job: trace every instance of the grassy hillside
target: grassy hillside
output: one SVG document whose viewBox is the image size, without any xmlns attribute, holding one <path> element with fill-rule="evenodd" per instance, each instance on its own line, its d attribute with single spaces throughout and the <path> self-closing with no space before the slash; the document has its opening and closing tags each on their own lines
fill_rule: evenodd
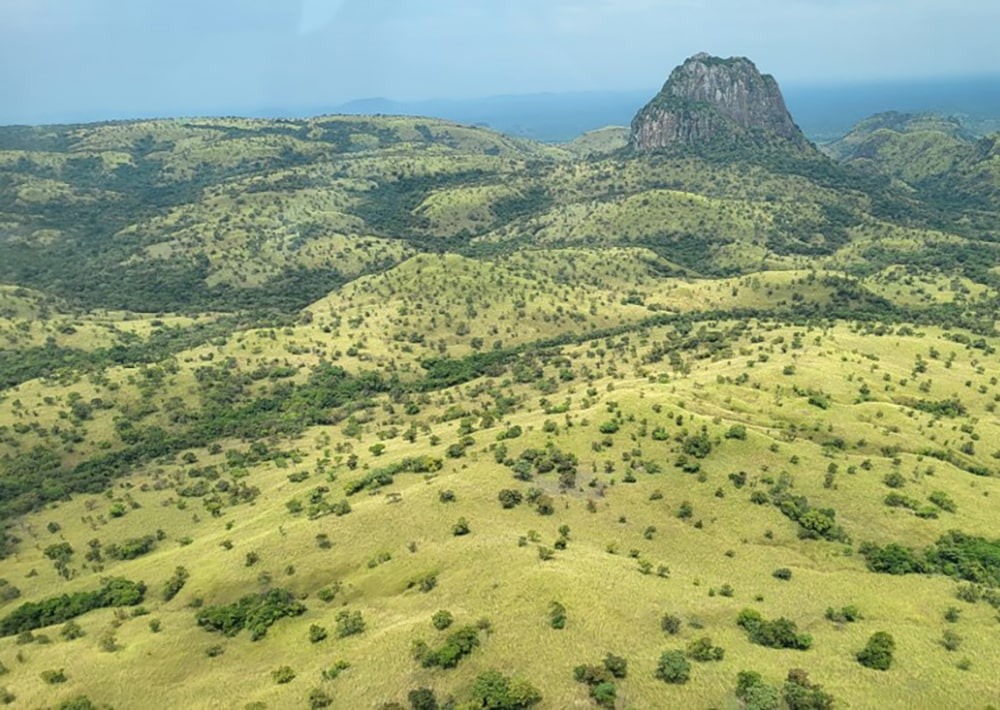
<svg viewBox="0 0 1000 710">
<path fill-rule="evenodd" d="M 909 134 L 944 132 L 942 125 L 876 127 L 902 135 L 900 174 L 779 153 L 629 156 L 615 149 L 613 131 L 559 149 L 429 118 L 324 117 L 298 121 L 206 119 L 0 129 L 0 700 L 18 707 L 143 707 L 155 696 L 167 707 L 316 708 L 614 708 L 989 707 L 1000 704 L 995 678 L 1000 578 L 997 308 L 999 283 L 992 207 L 930 192 L 927 165 L 952 153 L 951 142 L 921 153 Z M 982 142 L 978 162 L 941 162 L 943 173 L 988 194 L 991 154 Z M 964 150 L 970 145 L 957 129 L 945 137 Z"/>
</svg>

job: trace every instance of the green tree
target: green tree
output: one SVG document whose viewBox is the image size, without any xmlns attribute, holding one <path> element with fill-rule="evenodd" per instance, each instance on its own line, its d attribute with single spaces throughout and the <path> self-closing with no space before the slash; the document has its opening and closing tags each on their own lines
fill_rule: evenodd
<svg viewBox="0 0 1000 710">
<path fill-rule="evenodd" d="M 684 652 L 677 650 L 671 650 L 663 653 L 659 660 L 655 674 L 657 678 L 671 684 L 685 684 L 689 679 L 691 666 L 685 657 Z"/>
<path fill-rule="evenodd" d="M 888 632 L 880 631 L 872 635 L 864 648 L 856 656 L 859 663 L 864 666 L 872 669 L 885 671 L 889 669 L 892 663 L 895 644 L 893 637 Z"/>
</svg>

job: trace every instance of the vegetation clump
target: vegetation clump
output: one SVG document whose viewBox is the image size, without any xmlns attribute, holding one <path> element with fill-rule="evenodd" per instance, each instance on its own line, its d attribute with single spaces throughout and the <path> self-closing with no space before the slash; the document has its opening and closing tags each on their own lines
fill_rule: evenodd
<svg viewBox="0 0 1000 710">
<path fill-rule="evenodd" d="M 306 611 L 305 605 L 295 599 L 290 591 L 277 588 L 262 594 L 248 595 L 231 604 L 208 607 L 200 611 L 196 618 L 198 625 L 207 630 L 221 633 L 227 636 L 235 636 L 245 628 L 249 630 L 251 640 L 255 641 L 264 637 L 269 627 L 282 618 L 300 615 Z"/>
</svg>

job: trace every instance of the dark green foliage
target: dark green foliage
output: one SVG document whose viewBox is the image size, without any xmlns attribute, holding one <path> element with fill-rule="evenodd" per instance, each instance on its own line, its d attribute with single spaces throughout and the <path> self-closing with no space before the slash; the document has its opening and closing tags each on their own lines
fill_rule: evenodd
<svg viewBox="0 0 1000 710">
<path fill-rule="evenodd" d="M 301 615 L 307 608 L 287 590 L 276 588 L 262 594 L 248 595 L 233 604 L 208 607 L 200 611 L 197 616 L 197 624 L 207 630 L 222 633 L 228 636 L 235 636 L 245 628 L 250 630 L 251 640 L 256 641 L 265 636 L 269 627 L 282 618 Z"/>
<path fill-rule="evenodd" d="M 920 400 L 908 403 L 913 408 L 939 416 L 954 418 L 966 415 L 967 411 L 965 406 L 956 398 L 937 401 Z"/>
<path fill-rule="evenodd" d="M 67 678 L 63 669 L 51 669 L 40 672 L 41 679 L 46 683 L 51 685 L 66 682 Z"/>
<path fill-rule="evenodd" d="M 950 531 L 921 553 L 892 542 L 883 547 L 871 542 L 860 545 L 859 551 L 865 556 L 868 567 L 873 571 L 898 575 L 916 573 L 936 573 L 991 586 L 1000 586 L 1000 540 L 991 541 L 981 537 L 972 536 L 956 531 Z"/>
<path fill-rule="evenodd" d="M 189 578 L 189 574 L 185 567 L 178 566 L 171 577 L 166 581 L 162 594 L 163 601 L 169 601 L 175 597 L 181 590 L 184 586 Z"/>
<path fill-rule="evenodd" d="M 864 666 L 872 669 L 885 671 L 889 669 L 892 663 L 895 644 L 893 637 L 888 632 L 880 631 L 872 635 L 864 648 L 856 656 L 859 663 Z"/>
<path fill-rule="evenodd" d="M 682 624 L 681 618 L 677 615 L 668 613 L 661 618 L 661 629 L 671 635 L 676 635 L 680 631 Z"/>
<path fill-rule="evenodd" d="M 810 682 L 807 671 L 800 669 L 791 669 L 788 673 L 787 679 L 782 689 L 782 697 L 790 710 L 831 710 L 834 706 L 834 699 L 832 695 L 823 691 L 821 685 Z"/>
<path fill-rule="evenodd" d="M 36 602 L 25 603 L 0 620 L 0 636 L 11 636 L 27 631 L 58 623 L 62 623 L 94 609 L 121 606 L 135 606 L 143 601 L 146 588 L 142 582 L 132 582 L 123 578 L 112 578 L 102 581 L 102 586 L 98 590 L 89 592 L 78 592 L 71 595 L 66 594 Z"/>
<path fill-rule="evenodd" d="M 443 464 L 441 460 L 428 456 L 405 458 L 394 464 L 370 471 L 363 477 L 345 485 L 345 492 L 349 497 L 362 490 L 374 490 L 392 483 L 395 475 L 402 473 L 431 473 L 440 470 Z"/>
<path fill-rule="evenodd" d="M 849 542 L 849 538 L 843 528 L 835 523 L 836 514 L 834 510 L 826 508 L 822 509 L 811 507 L 806 497 L 793 495 L 787 490 L 789 486 L 779 483 L 770 491 L 770 500 L 785 516 L 798 523 L 799 527 L 799 537 L 806 539 L 824 539 L 832 541 Z M 753 502 L 766 502 L 766 498 L 762 500 Z M 755 491 L 754 496 L 759 492 Z"/>
<path fill-rule="evenodd" d="M 425 667 L 438 667 L 447 669 L 457 666 L 460 661 L 480 645 L 479 630 L 476 626 L 465 626 L 450 634 L 444 644 L 436 649 L 432 649 L 422 642 L 416 642 L 414 649 L 414 657 Z"/>
<path fill-rule="evenodd" d="M 60 630 L 60 635 L 67 641 L 79 638 L 85 635 L 84 630 L 73 620 L 69 620 Z"/>
<path fill-rule="evenodd" d="M 470 533 L 470 528 L 467 520 L 462 516 L 452 527 L 452 534 L 455 536 L 463 536 Z"/>
<path fill-rule="evenodd" d="M 764 682 L 760 674 L 752 671 L 740 671 L 737 676 L 737 686 L 735 692 L 736 697 L 740 700 L 744 710 L 778 710 L 781 705 L 781 697 L 777 688 Z"/>
<path fill-rule="evenodd" d="M 450 611 L 445 610 L 441 610 L 432 615 L 432 623 L 435 629 L 440 630 L 446 629 L 452 625 L 454 618 Z"/>
<path fill-rule="evenodd" d="M 792 579 L 792 571 L 788 568 L 779 568 L 772 571 L 772 576 L 777 579 L 786 581 Z"/>
<path fill-rule="evenodd" d="M 472 707 L 493 710 L 524 710 L 542 701 L 542 695 L 537 689 L 524 679 L 507 677 L 495 670 L 490 670 L 478 675 L 470 691 L 472 703 Z"/>
<path fill-rule="evenodd" d="M 948 494 L 942 491 L 934 491 L 928 496 L 928 500 L 933 504 L 942 510 L 953 513 L 957 512 L 957 506 Z"/>
<path fill-rule="evenodd" d="M 827 608 L 824 617 L 837 623 L 850 623 L 855 622 L 863 618 L 858 608 L 853 605 L 847 605 L 838 610 L 832 607 Z"/>
<path fill-rule="evenodd" d="M 566 627 L 567 617 L 566 608 L 559 601 L 552 601 L 549 606 L 549 610 L 550 626 L 554 629 L 562 629 Z"/>
<path fill-rule="evenodd" d="M 111 558 L 117 560 L 131 560 L 148 553 L 155 547 L 156 539 L 155 535 L 146 535 L 140 538 L 130 538 L 120 544 L 114 543 L 108 545 L 105 549 L 106 554 Z"/>
<path fill-rule="evenodd" d="M 272 671 L 271 675 L 275 683 L 280 684 L 286 684 L 292 681 L 296 676 L 295 671 L 290 666 L 284 665 Z"/>
<path fill-rule="evenodd" d="M 438 710 L 439 706 L 434 691 L 429 688 L 420 688 L 409 691 L 407 698 L 412 710 Z"/>
<path fill-rule="evenodd" d="M 336 616 L 336 637 L 341 638 L 362 633 L 365 629 L 365 623 L 361 611 L 340 610 Z"/>
<path fill-rule="evenodd" d="M 91 701 L 86 695 L 78 695 L 63 701 L 57 706 L 57 710 L 98 710 L 98 706 Z"/>
<path fill-rule="evenodd" d="M 676 650 L 671 650 L 663 653 L 658 662 L 655 677 L 667 683 L 674 684 L 684 684 L 689 680 L 691 665 L 685 657 L 684 651 Z"/>
<path fill-rule="evenodd" d="M 605 657 L 603 662 L 606 669 L 616 678 L 621 679 L 627 677 L 627 660 L 623 657 L 608 653 Z"/>
<path fill-rule="evenodd" d="M 333 704 L 333 700 L 322 688 L 312 688 L 308 698 L 309 708 L 312 710 L 318 710 L 329 707 Z"/>
<path fill-rule="evenodd" d="M 503 489 L 498 493 L 498 498 L 503 508 L 508 509 L 514 508 L 522 502 L 523 496 L 519 491 L 511 489 Z"/>
<path fill-rule="evenodd" d="M 317 643 L 325 640 L 328 636 L 327 630 L 323 627 L 316 624 L 311 624 L 309 631 L 309 639 L 311 643 Z"/>
<path fill-rule="evenodd" d="M 713 645 L 710 637 L 704 636 L 689 643 L 686 650 L 687 657 L 698 662 L 721 661 L 724 656 L 724 649 Z"/>
<path fill-rule="evenodd" d="M 799 634 L 795 623 L 783 617 L 769 621 L 764 619 L 760 613 L 750 609 L 745 609 L 737 616 L 737 625 L 745 629 L 751 642 L 770 648 L 788 648 L 802 650 L 806 650 L 812 646 L 812 637 L 808 634 Z"/>
</svg>

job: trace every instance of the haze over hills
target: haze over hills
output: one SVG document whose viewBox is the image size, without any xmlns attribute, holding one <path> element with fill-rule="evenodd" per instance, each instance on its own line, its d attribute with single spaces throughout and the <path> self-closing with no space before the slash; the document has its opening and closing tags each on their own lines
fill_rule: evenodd
<svg viewBox="0 0 1000 710">
<path fill-rule="evenodd" d="M 946 117 L 885 113 L 866 119 L 823 153 L 803 138 L 776 85 L 747 60 L 695 55 L 632 109 L 632 134 L 608 129 L 556 146 L 436 118 L 388 116 L 168 119 L 0 129 L 0 702 L 31 707 L 143 707 L 155 696 L 166 707 L 322 708 L 981 707 L 996 705 L 1000 595 L 998 368 L 1000 164 L 995 135 L 984 137 Z"/>
</svg>

